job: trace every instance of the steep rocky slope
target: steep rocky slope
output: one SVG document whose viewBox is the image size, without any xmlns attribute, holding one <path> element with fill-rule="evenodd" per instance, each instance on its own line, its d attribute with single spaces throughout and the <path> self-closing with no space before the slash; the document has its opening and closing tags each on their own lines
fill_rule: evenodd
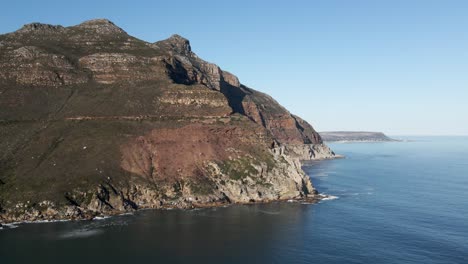
<svg viewBox="0 0 468 264">
<path fill-rule="evenodd" d="M 322 141 L 318 133 L 305 121 L 291 114 L 269 96 L 242 85 L 237 77 L 198 57 L 192 52 L 189 41 L 177 35 L 155 43 L 150 43 L 134 38 L 108 20 L 100 19 L 85 22 L 76 26 L 66 27 L 35 23 L 26 25 L 17 31 L 0 36 L 0 221 L 9 221 L 72 218 L 87 218 L 99 214 L 110 214 L 143 208 L 191 207 L 300 198 L 315 199 L 316 193 L 309 179 L 301 169 L 300 160 L 331 158 L 335 155 Z"/>
</svg>

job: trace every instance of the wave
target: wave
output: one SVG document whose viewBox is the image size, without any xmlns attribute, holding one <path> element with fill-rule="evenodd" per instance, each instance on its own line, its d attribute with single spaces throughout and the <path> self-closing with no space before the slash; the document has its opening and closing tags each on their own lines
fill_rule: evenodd
<svg viewBox="0 0 468 264">
<path fill-rule="evenodd" d="M 341 195 L 346 196 L 357 196 L 368 195 L 372 195 L 375 193 L 373 192 L 356 192 L 354 193 L 345 193 Z"/>
<path fill-rule="evenodd" d="M 2 224 L 2 227 L 1 225 L 0 230 L 7 229 L 12 229 L 17 228 L 19 223 L 10 223 L 8 224 Z"/>
<path fill-rule="evenodd" d="M 103 230 L 97 229 L 92 230 L 86 229 L 80 229 L 82 230 L 77 230 L 66 233 L 60 236 L 60 238 L 64 239 L 83 238 L 89 237 L 92 236 L 97 235 L 103 232 Z"/>
<path fill-rule="evenodd" d="M 326 201 L 338 199 L 340 198 L 337 196 L 324 194 L 320 194 L 321 198 L 322 196 L 321 201 Z"/>
<path fill-rule="evenodd" d="M 19 225 L 26 224 L 37 224 L 50 223 L 65 222 L 72 221 L 69 219 L 58 219 L 56 220 L 42 220 L 26 221 L 22 221 L 14 222 L 6 224 L 2 224 L 3 228 L 1 227 L 0 226 L 0 230 L 5 229 L 11 229 L 19 227 Z"/>
<path fill-rule="evenodd" d="M 339 199 L 339 197 L 338 196 L 334 196 L 330 195 L 326 197 L 321 200 L 332 200 Z"/>
<path fill-rule="evenodd" d="M 97 216 L 92 219 L 93 220 L 104 220 L 109 218 L 112 216 Z"/>
<path fill-rule="evenodd" d="M 20 223 L 24 223 L 28 224 L 35 223 L 50 223 L 63 222 L 67 222 L 72 220 L 63 219 L 59 219 L 57 220 L 42 220 L 28 221 L 18 222 Z"/>
<path fill-rule="evenodd" d="M 125 213 L 119 215 L 122 216 L 134 215 L 134 212 L 129 212 Z"/>
</svg>

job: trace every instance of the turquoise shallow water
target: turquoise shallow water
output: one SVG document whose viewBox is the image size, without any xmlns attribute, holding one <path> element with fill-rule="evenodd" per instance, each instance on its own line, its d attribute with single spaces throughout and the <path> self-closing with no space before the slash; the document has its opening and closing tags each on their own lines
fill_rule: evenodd
<svg viewBox="0 0 468 264">
<path fill-rule="evenodd" d="M 331 144 L 335 152 L 346 155 L 345 159 L 315 162 L 310 166 L 304 167 L 319 191 L 339 198 L 314 205 L 295 203 L 281 203 L 196 210 L 142 211 L 132 215 L 121 216 L 97 221 L 86 221 L 20 225 L 16 228 L 0 230 L 0 263 L 18 263 L 22 262 L 45 263 L 129 263 L 149 262 L 154 263 L 287 263 L 468 263 L 468 137 L 419 137 L 410 142 Z"/>
</svg>

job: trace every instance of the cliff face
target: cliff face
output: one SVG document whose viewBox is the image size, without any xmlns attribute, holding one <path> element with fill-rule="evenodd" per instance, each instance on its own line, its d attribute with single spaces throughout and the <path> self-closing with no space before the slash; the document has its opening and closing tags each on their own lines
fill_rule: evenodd
<svg viewBox="0 0 468 264">
<path fill-rule="evenodd" d="M 309 179 L 300 168 L 300 160 L 334 157 L 334 153 L 324 145 L 319 135 L 307 122 L 291 114 L 269 96 L 242 85 L 237 77 L 197 57 L 192 51 L 189 41 L 177 35 L 155 43 L 148 43 L 131 36 L 108 20 L 90 20 L 77 26 L 65 27 L 35 23 L 26 25 L 18 31 L 0 36 L 0 190 L 0 221 L 34 220 L 54 218 L 82 218 L 104 213 L 109 214 L 142 208 L 189 207 L 233 203 L 264 201 L 305 197 L 313 198 L 316 193 Z"/>
</svg>

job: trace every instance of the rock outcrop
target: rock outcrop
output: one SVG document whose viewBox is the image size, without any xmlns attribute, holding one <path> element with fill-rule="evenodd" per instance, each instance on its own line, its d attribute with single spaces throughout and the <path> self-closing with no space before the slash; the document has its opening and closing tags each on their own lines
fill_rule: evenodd
<svg viewBox="0 0 468 264">
<path fill-rule="evenodd" d="M 0 36 L 0 164 L 0 222 L 49 219 L 90 218 L 102 214 L 114 214 L 141 208 L 187 208 L 234 203 L 263 202 L 290 199 L 319 199 L 308 176 L 301 169 L 301 160 L 334 158 L 334 154 L 323 142 L 318 133 L 305 121 L 290 113 L 271 97 L 241 84 L 237 77 L 214 64 L 202 60 L 193 52 L 189 40 L 177 35 L 155 43 L 148 43 L 130 36 L 109 20 L 99 19 L 85 22 L 77 26 L 65 27 L 35 23 L 26 25 L 18 31 Z"/>
</svg>

